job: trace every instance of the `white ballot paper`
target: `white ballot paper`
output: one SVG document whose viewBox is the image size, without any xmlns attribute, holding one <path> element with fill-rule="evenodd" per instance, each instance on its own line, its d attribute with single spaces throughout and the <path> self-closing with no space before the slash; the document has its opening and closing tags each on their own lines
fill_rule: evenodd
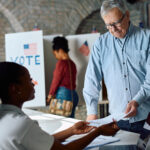
<svg viewBox="0 0 150 150">
<path fill-rule="evenodd" d="M 130 112 L 126 114 L 125 113 L 115 114 L 110 115 L 104 118 L 100 119 L 93 120 L 89 121 L 87 121 L 91 123 L 88 125 L 93 126 L 94 126 L 98 127 L 105 124 L 113 122 L 113 120 L 117 121 L 122 120 L 128 119 L 129 118 L 125 118 Z"/>
<path fill-rule="evenodd" d="M 85 149 L 86 150 L 96 147 L 100 147 L 105 145 L 108 144 L 119 141 L 121 140 L 118 138 L 113 137 L 109 136 L 102 136 L 102 135 L 98 137 L 93 140 Z"/>
<path fill-rule="evenodd" d="M 84 150 L 86 150 L 96 147 L 100 147 L 104 145 L 119 141 L 121 140 L 118 138 L 113 137 L 109 136 L 103 136 L 101 135 L 99 136 L 92 141 Z M 71 142 L 75 140 L 76 139 L 78 139 L 84 136 L 82 135 L 76 135 L 68 139 L 64 142 L 62 143 L 65 144 L 66 144 Z"/>
</svg>

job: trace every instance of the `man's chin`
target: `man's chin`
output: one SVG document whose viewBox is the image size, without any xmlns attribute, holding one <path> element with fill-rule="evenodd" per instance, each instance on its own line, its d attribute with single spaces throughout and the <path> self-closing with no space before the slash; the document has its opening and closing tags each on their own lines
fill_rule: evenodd
<svg viewBox="0 0 150 150">
<path fill-rule="evenodd" d="M 124 38 L 124 35 L 119 34 L 115 34 L 113 35 L 117 38 Z"/>
<path fill-rule="evenodd" d="M 113 36 L 117 38 L 124 38 L 125 36 L 125 34 L 121 32 L 116 32 L 112 33 Z"/>
</svg>

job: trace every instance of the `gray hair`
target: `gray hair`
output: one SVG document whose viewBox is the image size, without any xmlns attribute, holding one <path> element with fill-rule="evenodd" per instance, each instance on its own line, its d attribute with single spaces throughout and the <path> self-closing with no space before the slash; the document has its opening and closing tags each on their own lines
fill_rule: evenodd
<svg viewBox="0 0 150 150">
<path fill-rule="evenodd" d="M 102 18 L 103 18 L 103 16 L 107 14 L 111 9 L 117 7 L 119 10 L 120 8 L 120 11 L 124 14 L 127 10 L 126 6 L 123 1 L 124 0 L 104 0 L 101 7 L 100 13 Z"/>
</svg>

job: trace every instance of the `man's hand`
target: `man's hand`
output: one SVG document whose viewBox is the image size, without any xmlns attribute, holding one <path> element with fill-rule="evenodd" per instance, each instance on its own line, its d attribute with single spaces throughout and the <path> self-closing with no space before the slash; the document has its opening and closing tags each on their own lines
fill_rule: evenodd
<svg viewBox="0 0 150 150">
<path fill-rule="evenodd" d="M 115 134 L 116 134 L 116 133 L 119 129 L 119 128 L 116 123 L 117 122 L 111 122 L 113 123 L 106 124 L 99 127 L 97 128 L 100 130 L 100 134 L 103 135 L 107 136 L 111 136 Z"/>
<path fill-rule="evenodd" d="M 71 128 L 73 135 L 76 134 L 84 134 L 89 132 L 94 128 L 96 128 L 92 126 L 88 126 L 89 123 L 87 122 L 81 121 L 76 123 L 71 127 Z"/>
<path fill-rule="evenodd" d="M 139 106 L 138 103 L 134 100 L 131 101 L 128 103 L 125 113 L 127 114 L 127 113 L 129 113 L 126 117 L 126 118 L 133 117 L 133 116 L 136 116 L 136 113 L 137 113 L 137 108 Z M 130 112 L 130 113 L 129 112 Z"/>
<path fill-rule="evenodd" d="M 93 114 L 92 115 L 88 115 L 86 121 L 88 121 L 98 119 L 97 115 Z"/>
</svg>

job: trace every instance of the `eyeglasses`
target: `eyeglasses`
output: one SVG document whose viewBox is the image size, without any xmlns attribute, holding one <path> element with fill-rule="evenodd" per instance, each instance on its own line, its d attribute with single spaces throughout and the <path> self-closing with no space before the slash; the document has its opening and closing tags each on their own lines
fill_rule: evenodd
<svg viewBox="0 0 150 150">
<path fill-rule="evenodd" d="M 124 14 L 121 19 L 116 22 L 115 22 L 111 24 L 107 24 L 105 25 L 107 29 L 112 29 L 112 27 L 116 28 L 121 26 L 122 24 L 122 22 L 125 16 L 125 14 Z"/>
</svg>

